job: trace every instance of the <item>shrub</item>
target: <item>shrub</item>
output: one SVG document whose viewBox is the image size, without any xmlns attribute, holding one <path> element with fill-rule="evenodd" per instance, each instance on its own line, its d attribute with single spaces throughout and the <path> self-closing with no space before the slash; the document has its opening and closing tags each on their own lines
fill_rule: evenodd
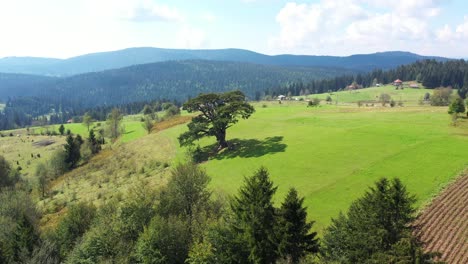
<svg viewBox="0 0 468 264">
<path fill-rule="evenodd" d="M 438 88 L 433 90 L 433 95 L 430 97 L 431 105 L 436 106 L 448 106 L 450 102 L 450 98 L 452 94 L 453 90 L 450 88 Z"/>
<path fill-rule="evenodd" d="M 314 98 L 309 101 L 308 102 L 308 107 L 316 107 L 320 105 L 320 100 L 318 98 Z"/>
</svg>

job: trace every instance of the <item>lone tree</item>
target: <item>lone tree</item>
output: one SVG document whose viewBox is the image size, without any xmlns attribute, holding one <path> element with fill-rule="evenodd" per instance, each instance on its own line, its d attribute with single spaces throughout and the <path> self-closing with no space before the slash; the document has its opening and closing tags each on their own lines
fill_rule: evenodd
<svg viewBox="0 0 468 264">
<path fill-rule="evenodd" d="M 245 101 L 245 95 L 240 91 L 233 91 L 221 94 L 216 94 L 212 93 L 208 94 L 201 94 L 197 97 L 189 100 L 183 105 L 183 109 L 189 112 L 201 112 L 198 116 L 194 117 L 188 125 L 189 130 L 178 137 L 181 146 L 185 146 L 193 144 L 194 141 L 207 136 L 215 136 L 218 144 L 218 150 L 225 148 L 228 146 L 226 139 L 226 130 L 234 124 L 238 122 L 239 117 L 245 119 L 249 118 L 254 111 L 254 107 Z"/>
<path fill-rule="evenodd" d="M 61 136 L 62 135 L 63 137 L 65 130 L 65 128 L 63 124 L 61 124 L 59 128 L 59 132 Z"/>
<path fill-rule="evenodd" d="M 118 108 L 114 108 L 108 116 L 108 118 L 106 122 L 107 123 L 108 133 L 110 137 L 112 140 L 116 140 L 124 131 L 124 129 L 121 125 L 121 120 L 122 122 L 123 117 L 119 109 Z"/>
<path fill-rule="evenodd" d="M 90 125 L 92 124 L 93 120 L 91 115 L 87 112 L 86 112 L 83 117 L 83 120 L 82 121 L 84 126 L 86 126 L 88 131 L 90 130 Z"/>
</svg>

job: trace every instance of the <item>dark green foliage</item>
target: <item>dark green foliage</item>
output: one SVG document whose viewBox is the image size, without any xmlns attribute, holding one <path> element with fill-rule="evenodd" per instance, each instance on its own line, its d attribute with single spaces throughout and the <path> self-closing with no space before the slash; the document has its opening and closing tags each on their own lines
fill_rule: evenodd
<svg viewBox="0 0 468 264">
<path fill-rule="evenodd" d="M 12 169 L 10 164 L 8 162 L 4 157 L 0 155 L 0 188 L 5 187 L 7 187 L 15 185 L 15 183 L 19 181 L 19 172 L 16 170 Z"/>
<path fill-rule="evenodd" d="M 84 235 L 79 244 L 75 246 L 73 251 L 69 256 L 67 260 L 71 263 L 95 263 L 105 261 L 120 263 L 134 263 L 131 256 L 135 249 L 136 243 L 141 233 L 155 215 L 155 204 L 156 198 L 154 190 L 148 187 L 143 181 L 130 188 L 122 203 L 118 205 L 115 200 L 110 202 L 99 208 L 96 217 L 88 231 Z"/>
<path fill-rule="evenodd" d="M 153 110 L 151 106 L 147 104 L 146 104 L 143 109 L 142 111 L 143 115 L 149 115 L 153 114 Z"/>
<path fill-rule="evenodd" d="M 192 233 L 193 222 L 199 220 L 198 216 L 208 212 L 210 205 L 210 198 L 211 192 L 207 189 L 210 179 L 204 170 L 192 163 L 178 164 L 171 172 L 171 177 L 166 188 L 161 191 L 160 200 L 158 211 L 160 215 L 166 218 L 170 216 L 176 216 L 188 222 L 189 230 Z"/>
<path fill-rule="evenodd" d="M 183 108 L 190 113 L 195 112 L 200 112 L 188 125 L 189 131 L 182 134 L 178 138 L 181 146 L 191 145 L 195 141 L 207 136 L 215 136 L 220 150 L 228 146 L 226 139 L 226 130 L 234 124 L 238 122 L 239 117 L 246 119 L 255 111 L 253 107 L 245 101 L 246 99 L 244 94 L 239 91 L 232 91 L 221 94 L 202 94 L 184 103 Z"/>
<path fill-rule="evenodd" d="M 61 136 L 62 135 L 63 137 L 65 130 L 65 128 L 63 124 L 61 124 L 59 128 L 59 132 Z"/>
<path fill-rule="evenodd" d="M 216 264 L 218 263 L 215 257 L 214 250 L 212 244 L 206 241 L 203 242 L 194 244 L 190 249 L 186 263 L 191 264 Z"/>
<path fill-rule="evenodd" d="M 441 257 L 442 254 L 438 253 L 430 252 L 425 252 L 420 241 L 410 233 L 406 233 L 408 234 L 403 235 L 403 238 L 393 245 L 390 250 L 383 252 L 374 254 L 371 258 L 367 263 L 378 264 L 382 263 L 409 264 L 435 264 L 439 263 L 441 264 L 445 263 L 433 260 L 437 257 Z"/>
<path fill-rule="evenodd" d="M 183 264 L 188 256 L 190 240 L 190 237 L 186 222 L 176 217 L 162 218 L 157 215 L 143 232 L 139 238 L 136 247 L 135 259 L 140 263 L 162 263 L 166 263 Z"/>
<path fill-rule="evenodd" d="M 396 249 L 398 243 L 407 243 L 403 241 L 414 240 L 416 241 L 411 232 L 412 230 L 410 225 L 414 218 L 415 209 L 414 208 L 415 198 L 408 193 L 400 180 L 396 179 L 389 181 L 386 179 L 382 179 L 377 182 L 375 187 L 370 188 L 363 197 L 353 202 L 346 215 L 341 214 L 338 218 L 332 219 L 332 223 L 327 229 L 324 235 L 323 240 L 324 249 L 323 253 L 326 259 L 343 263 L 363 263 L 368 262 L 372 263 L 372 258 L 379 258 L 383 255 L 389 255 L 396 254 L 391 251 Z M 415 261 L 415 255 L 405 255 L 413 261 Z M 407 248 L 409 250 L 413 245 L 415 249 L 421 244 L 413 243 L 411 247 Z M 410 251 L 403 251 L 407 253 Z"/>
<path fill-rule="evenodd" d="M 468 72 L 465 72 L 465 74 L 463 80 L 463 85 L 459 85 L 460 88 L 458 90 L 458 94 L 462 99 L 466 99 L 468 95 Z"/>
<path fill-rule="evenodd" d="M 311 107 L 316 107 L 320 105 L 320 99 L 316 98 L 311 99 L 309 102 L 308 100 L 308 105 L 306 106 Z"/>
<path fill-rule="evenodd" d="M 176 106 L 172 104 L 171 103 L 170 107 L 165 110 L 165 117 L 167 118 L 171 118 L 169 117 L 180 115 L 180 109 Z"/>
<path fill-rule="evenodd" d="M 449 106 L 448 114 L 457 114 L 464 113 L 465 111 L 465 104 L 462 98 L 458 97 L 453 100 Z"/>
<path fill-rule="evenodd" d="M 277 234 L 279 240 L 278 251 L 281 257 L 288 260 L 291 263 L 298 263 L 302 257 L 309 253 L 314 253 L 318 252 L 318 239 L 316 239 L 317 232 L 311 232 L 313 222 L 307 223 L 307 214 L 306 209 L 303 205 L 304 199 L 299 197 L 296 189 L 291 188 L 288 193 L 279 211 L 278 228 Z"/>
<path fill-rule="evenodd" d="M 5 189 L 0 192 L 0 259 L 3 259 L 7 263 L 24 263 L 30 258 L 33 252 L 33 248 L 39 243 L 39 233 L 37 227 L 38 214 L 35 208 L 35 206 L 26 192 L 18 190 L 9 190 Z"/>
<path fill-rule="evenodd" d="M 91 151 L 92 154 L 96 154 L 100 152 L 101 148 L 101 144 L 96 137 L 93 129 L 92 128 L 89 132 L 89 135 L 87 141 L 90 147 Z"/>
<path fill-rule="evenodd" d="M 68 165 L 68 169 L 72 169 L 76 167 L 77 164 L 81 158 L 80 148 L 83 141 L 80 135 L 78 135 L 75 139 L 72 134 L 68 135 L 66 139 L 66 143 L 64 146 L 65 150 L 64 154 L 65 154 L 64 162 Z"/>
<path fill-rule="evenodd" d="M 91 204 L 87 204 L 82 202 L 77 204 L 70 206 L 67 213 L 60 221 L 55 232 L 55 241 L 59 247 L 60 257 L 65 258 L 69 252 L 71 252 L 76 241 L 87 231 L 91 224 L 95 216 L 96 212 L 96 208 Z"/>
<path fill-rule="evenodd" d="M 28 260 L 27 264 L 59 264 L 60 262 L 60 254 L 57 246 L 56 243 L 48 239 L 41 241 L 40 245 L 36 246 L 33 251 L 32 257 Z"/>
<path fill-rule="evenodd" d="M 231 207 L 233 212 L 232 226 L 232 231 L 238 243 L 244 246 L 248 253 L 248 259 L 239 261 L 243 263 L 258 263 L 265 264 L 274 263 L 277 259 L 277 247 L 275 233 L 275 222 L 276 216 L 275 209 L 272 203 L 272 199 L 277 189 L 270 180 L 268 172 L 265 168 L 260 168 L 253 176 L 245 179 L 244 185 L 240 188 L 238 196 L 235 197 L 231 203 Z M 236 254 L 243 253 L 241 251 Z"/>
</svg>

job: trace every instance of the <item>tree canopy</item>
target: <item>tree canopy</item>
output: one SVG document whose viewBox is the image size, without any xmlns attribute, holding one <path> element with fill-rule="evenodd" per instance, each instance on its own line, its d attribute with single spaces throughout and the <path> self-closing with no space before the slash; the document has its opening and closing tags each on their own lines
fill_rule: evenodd
<svg viewBox="0 0 468 264">
<path fill-rule="evenodd" d="M 188 101 L 183 105 L 183 109 L 188 111 L 189 113 L 196 112 L 200 112 L 188 125 L 189 130 L 178 137 L 181 146 L 191 145 L 195 141 L 207 136 L 215 136 L 218 144 L 218 150 L 228 146 L 226 139 L 226 130 L 234 124 L 238 122 L 239 118 L 248 119 L 255 110 L 253 106 L 246 102 L 246 96 L 240 91 L 232 91 L 227 93 L 215 94 L 217 93 L 202 94 Z"/>
</svg>

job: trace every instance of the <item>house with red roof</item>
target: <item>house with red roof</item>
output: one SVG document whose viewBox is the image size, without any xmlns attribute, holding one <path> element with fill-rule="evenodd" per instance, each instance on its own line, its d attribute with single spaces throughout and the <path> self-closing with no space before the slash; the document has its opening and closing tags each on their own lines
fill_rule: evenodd
<svg viewBox="0 0 468 264">
<path fill-rule="evenodd" d="M 398 79 L 394 81 L 393 84 L 395 86 L 401 86 L 403 83 L 404 82 L 399 79 Z"/>
</svg>

